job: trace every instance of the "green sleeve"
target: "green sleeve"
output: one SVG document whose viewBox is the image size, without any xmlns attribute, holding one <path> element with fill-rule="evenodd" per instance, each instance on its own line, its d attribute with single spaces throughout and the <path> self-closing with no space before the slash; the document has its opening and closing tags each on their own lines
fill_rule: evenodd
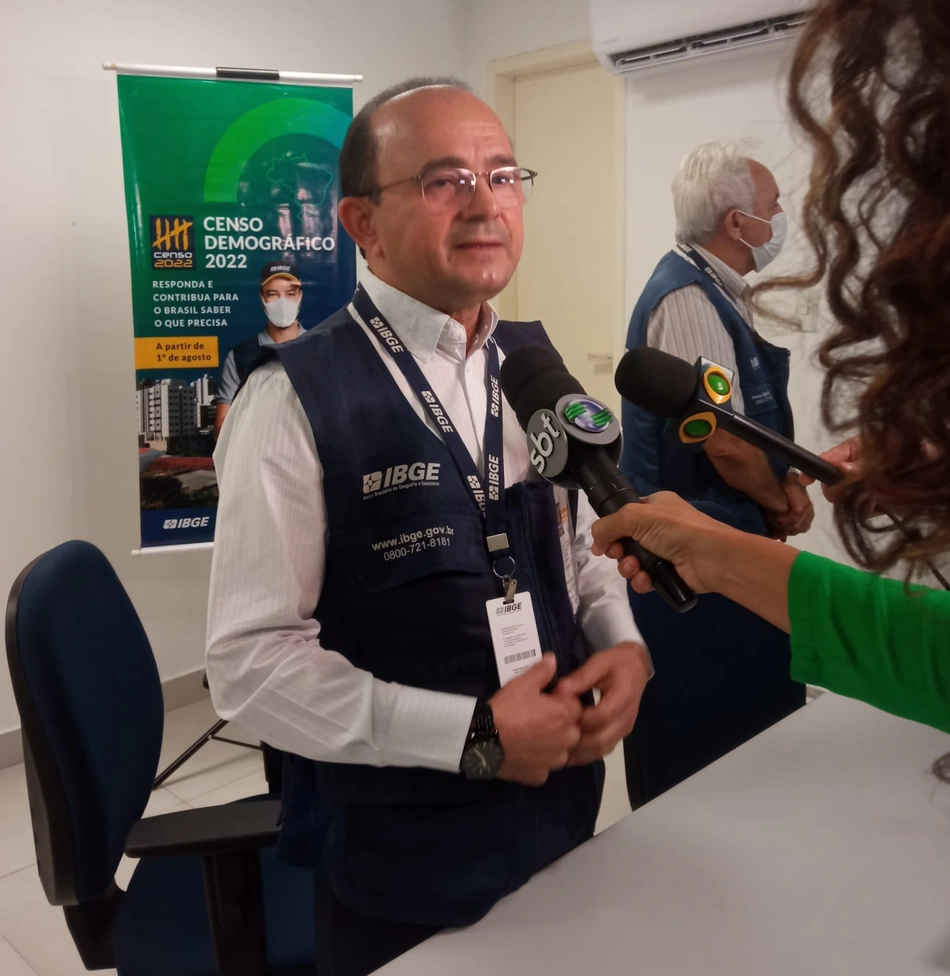
<svg viewBox="0 0 950 976">
<path fill-rule="evenodd" d="M 950 732 L 950 592 L 914 586 L 908 595 L 902 582 L 861 572 L 808 553 L 800 553 L 792 567 L 788 591 L 793 679 L 814 684 L 846 696 L 862 700 L 891 713 Z"/>
</svg>

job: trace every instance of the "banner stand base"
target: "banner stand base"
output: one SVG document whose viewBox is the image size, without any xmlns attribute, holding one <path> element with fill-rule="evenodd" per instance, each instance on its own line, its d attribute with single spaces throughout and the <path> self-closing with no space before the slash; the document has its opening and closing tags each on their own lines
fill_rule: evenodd
<svg viewBox="0 0 950 976">
<path fill-rule="evenodd" d="M 132 550 L 130 554 L 134 557 L 155 554 L 179 553 L 187 551 L 210 550 L 213 548 L 213 542 L 204 542 L 202 543 L 188 543 L 176 545 L 148 547 Z"/>
</svg>

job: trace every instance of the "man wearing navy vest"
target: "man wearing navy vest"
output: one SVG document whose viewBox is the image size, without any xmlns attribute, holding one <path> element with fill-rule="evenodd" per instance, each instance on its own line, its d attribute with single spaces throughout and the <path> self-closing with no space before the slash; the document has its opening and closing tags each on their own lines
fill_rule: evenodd
<svg viewBox="0 0 950 976">
<path fill-rule="evenodd" d="M 288 342 L 296 338 L 304 331 L 298 317 L 303 295 L 302 287 L 295 265 L 287 260 L 276 260 L 266 264 L 261 271 L 260 296 L 264 312 L 268 321 L 266 328 L 232 348 L 225 359 L 215 400 L 216 408 L 214 434 L 217 438 L 234 398 L 264 346 Z"/>
<path fill-rule="evenodd" d="M 734 371 L 733 405 L 740 412 L 792 439 L 792 415 L 787 394 L 789 352 L 766 341 L 755 329 L 748 304 L 746 275 L 763 269 L 780 251 L 788 225 L 775 179 L 766 167 L 721 142 L 701 145 L 685 157 L 672 181 L 678 245 L 661 259 L 634 309 L 626 347 L 653 346 L 693 363 L 701 355 Z M 789 680 L 789 642 L 785 634 L 723 597 L 704 594 L 695 610 L 683 615 L 672 614 L 655 594 L 631 595 L 631 603 L 659 672 L 645 693 L 637 726 L 624 746 L 631 802 L 646 802 L 804 704 L 804 686 Z M 808 530 L 814 511 L 796 472 L 725 431 L 717 431 L 696 451 L 668 437 L 664 420 L 626 402 L 623 406 L 624 451 L 621 466 L 643 496 L 659 490 L 673 490 L 712 516 L 748 532 L 782 538 Z"/>
<path fill-rule="evenodd" d="M 351 303 L 253 371 L 228 415 L 215 456 L 221 487 L 210 596 L 207 669 L 216 708 L 294 756 L 286 775 L 282 857 L 315 867 L 339 911 L 394 927 L 385 937 L 362 940 L 374 963 L 439 927 L 470 924 L 537 871 L 592 835 L 603 788 L 603 758 L 631 729 L 652 667 L 613 566 L 590 554 L 590 505 L 533 477 L 524 434 L 498 386 L 498 366 L 515 347 L 548 343 L 540 323 L 500 322 L 489 303 L 514 274 L 522 249 L 522 211 L 536 174 L 520 166 L 496 114 L 457 81 L 416 78 L 376 97 L 355 117 L 342 148 L 340 220 L 369 264 Z"/>
</svg>

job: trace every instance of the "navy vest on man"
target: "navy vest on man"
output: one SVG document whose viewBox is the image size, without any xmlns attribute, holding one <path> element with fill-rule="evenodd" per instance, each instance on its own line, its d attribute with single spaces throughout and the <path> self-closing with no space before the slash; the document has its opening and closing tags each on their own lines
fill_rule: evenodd
<svg viewBox="0 0 950 976">
<path fill-rule="evenodd" d="M 631 606 L 653 658 L 657 673 L 646 688 L 634 732 L 624 745 L 631 800 L 649 800 L 804 704 L 804 687 L 789 678 L 790 649 L 787 635 L 726 598 L 712 594 L 702 595 L 694 611 L 677 616 L 654 594 L 630 594 Z M 648 325 L 653 312 L 666 296 L 681 288 L 697 284 L 711 301 L 735 347 L 738 374 L 736 378 L 743 395 L 746 415 L 792 440 L 794 433 L 788 394 L 789 352 L 765 341 L 751 329 L 739 311 L 705 271 L 674 250 L 661 259 L 633 311 L 626 348 L 648 345 Z M 666 433 L 666 421 L 624 400 L 622 411 L 624 446 L 621 467 L 643 496 L 661 490 L 674 491 L 710 516 L 753 534 L 770 535 L 765 512 L 748 496 L 728 486 L 701 448 L 686 448 Z M 785 480 L 788 465 L 770 458 L 777 480 Z"/>
<path fill-rule="evenodd" d="M 487 698 L 499 688 L 485 605 L 501 592 L 486 552 L 484 522 L 442 439 L 422 422 L 391 376 L 371 339 L 344 309 L 296 341 L 272 348 L 285 368 L 311 424 L 323 471 L 328 524 L 325 581 L 315 616 L 321 623 L 321 643 L 379 678 L 423 688 Z M 592 835 L 603 785 L 603 763 L 552 774 L 544 788 L 529 788 L 501 781 L 469 782 L 460 775 L 431 770 L 313 762 L 294 757 L 286 790 L 281 852 L 285 860 L 319 866 L 339 901 L 364 914 L 402 922 L 460 926 L 479 919 L 499 897 L 523 884 L 532 874 Z M 566 584 L 552 488 L 543 481 L 513 484 L 506 492 L 508 531 L 520 589 L 532 593 L 542 646 L 555 651 L 561 676 L 573 671 L 589 654 L 573 613 Z M 499 323 L 494 335 L 502 351 L 548 342 L 539 323 Z"/>
<path fill-rule="evenodd" d="M 753 332 L 735 306 L 705 272 L 673 250 L 660 261 L 633 311 L 627 338 L 627 348 L 648 345 L 647 334 L 651 314 L 669 293 L 690 285 L 699 285 L 713 304 L 734 345 L 738 370 L 737 381 L 743 395 L 746 415 L 790 439 L 794 438 L 793 420 L 787 394 L 789 351 L 772 345 Z M 651 494 L 661 489 L 675 491 L 715 518 L 756 534 L 769 535 L 765 514 L 749 497 L 731 488 L 720 476 L 703 449 L 687 449 L 664 434 L 665 420 L 624 400 L 622 407 L 624 450 L 621 467 L 634 482 L 640 494 Z M 772 465 L 779 482 L 785 478 L 788 465 L 773 459 Z"/>
</svg>

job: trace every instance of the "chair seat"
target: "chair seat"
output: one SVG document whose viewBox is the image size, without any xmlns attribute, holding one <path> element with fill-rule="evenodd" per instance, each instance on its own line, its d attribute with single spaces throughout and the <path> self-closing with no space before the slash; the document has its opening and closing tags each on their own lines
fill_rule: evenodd
<svg viewBox="0 0 950 976">
<path fill-rule="evenodd" d="M 135 870 L 120 911 L 115 933 L 115 964 L 119 976 L 216 976 L 200 858 L 184 856 L 145 858 Z M 311 869 L 289 867 L 277 861 L 274 847 L 260 852 L 267 939 L 268 975 L 275 976 L 312 976 L 315 970 L 314 929 L 314 881 Z"/>
</svg>

